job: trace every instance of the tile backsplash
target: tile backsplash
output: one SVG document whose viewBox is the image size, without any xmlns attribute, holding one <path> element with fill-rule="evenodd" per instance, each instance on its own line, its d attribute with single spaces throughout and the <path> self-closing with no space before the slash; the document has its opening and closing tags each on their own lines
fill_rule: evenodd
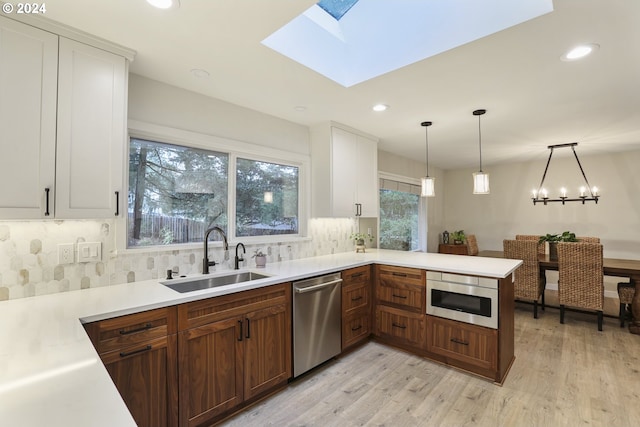
<svg viewBox="0 0 640 427">
<path fill-rule="evenodd" d="M 154 251 L 116 253 L 116 222 L 111 220 L 68 221 L 6 221 L 0 222 L 0 300 L 12 299 L 152 279 L 163 279 L 169 269 L 179 270 L 179 274 L 192 274 L 201 272 L 203 249 Z M 357 228 L 357 221 L 349 218 L 316 218 L 309 221 L 309 239 L 277 242 L 246 246 L 248 260 L 255 249 L 260 248 L 267 253 L 268 263 L 349 251 L 353 250 L 353 244 L 348 236 Z M 102 250 L 101 261 L 63 264 L 58 264 L 58 244 L 73 243 L 75 248 L 82 242 L 100 242 Z M 222 261 L 224 256 L 221 248 L 214 247 L 210 252 L 210 260 Z M 228 262 L 216 267 L 220 270 L 229 268 Z M 231 263 L 234 255 L 230 249 Z"/>
</svg>

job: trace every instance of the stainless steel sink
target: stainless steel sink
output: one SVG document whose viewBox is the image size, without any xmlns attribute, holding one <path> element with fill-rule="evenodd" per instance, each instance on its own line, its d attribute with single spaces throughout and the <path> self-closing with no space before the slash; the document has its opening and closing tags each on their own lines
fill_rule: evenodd
<svg viewBox="0 0 640 427">
<path fill-rule="evenodd" d="M 178 279 L 170 281 L 160 282 L 164 285 L 172 289 L 181 293 L 185 293 L 222 286 L 256 280 L 266 278 L 270 276 L 249 271 L 242 272 L 238 272 L 217 276 L 192 279 Z"/>
</svg>

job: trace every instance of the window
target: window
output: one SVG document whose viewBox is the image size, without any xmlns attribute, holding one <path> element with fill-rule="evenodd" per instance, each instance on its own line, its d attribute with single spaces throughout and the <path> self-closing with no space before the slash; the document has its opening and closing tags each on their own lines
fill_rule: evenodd
<svg viewBox="0 0 640 427">
<path fill-rule="evenodd" d="M 228 196 L 228 154 L 132 138 L 130 142 L 129 164 L 128 231 L 128 247 L 164 245 L 202 241 L 206 229 L 211 224 L 217 224 L 226 229 Z"/>
<path fill-rule="evenodd" d="M 224 229 L 229 240 L 240 238 L 245 242 L 264 240 L 271 236 L 300 237 L 305 222 L 301 218 L 301 182 L 308 159 L 273 149 L 236 142 L 232 145 L 223 140 L 207 141 L 195 134 L 184 134 L 170 129 L 168 139 L 190 144 L 188 137 L 197 139 L 192 143 L 199 148 L 156 141 L 140 136 L 130 137 L 128 212 L 126 220 L 126 243 L 128 248 L 202 243 L 207 228 L 216 225 Z M 251 155 L 235 152 L 238 147 Z M 284 160 L 267 161 L 267 156 Z M 216 147 L 214 150 L 201 147 Z"/>
<path fill-rule="evenodd" d="M 290 234 L 298 234 L 298 167 L 248 159 L 238 158 L 236 170 L 236 236 L 256 236 Z"/>
<path fill-rule="evenodd" d="M 426 250 L 426 211 L 424 202 L 420 196 L 420 187 L 414 184 L 393 179 L 380 178 L 379 202 L 380 208 L 380 229 L 379 244 L 381 249 L 388 249 L 408 251 Z"/>
</svg>

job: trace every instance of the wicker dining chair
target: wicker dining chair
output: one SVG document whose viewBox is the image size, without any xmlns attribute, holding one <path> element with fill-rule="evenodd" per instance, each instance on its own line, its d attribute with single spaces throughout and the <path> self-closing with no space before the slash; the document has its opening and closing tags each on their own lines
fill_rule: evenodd
<svg viewBox="0 0 640 427">
<path fill-rule="evenodd" d="M 517 240 L 530 240 L 534 241 L 539 242 L 541 236 L 537 235 L 516 235 L 515 238 Z M 537 251 L 538 254 L 545 254 L 545 246 L 544 242 L 538 244 Z"/>
<path fill-rule="evenodd" d="M 598 243 L 567 243 L 559 242 L 558 247 L 558 266 L 559 270 L 558 289 L 558 295 L 560 307 L 560 323 L 564 323 L 565 306 L 568 306 L 596 311 L 598 318 L 598 330 L 602 332 L 604 298 L 603 269 L 603 252 L 602 245 Z"/>
<path fill-rule="evenodd" d="M 628 305 L 632 303 L 633 298 L 635 294 L 635 284 L 628 282 L 620 282 L 617 286 L 617 290 L 620 302 L 619 315 L 620 327 L 624 327 L 624 322 L 627 315 L 628 309 Z"/>
<path fill-rule="evenodd" d="M 470 234 L 466 236 L 466 237 L 468 248 L 468 255 L 476 256 L 479 252 L 476 236 L 474 234 Z"/>
<path fill-rule="evenodd" d="M 600 238 L 596 237 L 576 237 L 577 240 L 582 243 L 600 243 Z"/>
<path fill-rule="evenodd" d="M 503 240 L 504 257 L 511 259 L 520 259 L 524 263 L 514 271 L 514 296 L 516 300 L 532 301 L 534 306 L 533 317 L 537 319 L 538 315 L 538 300 L 542 299 L 542 308 L 544 311 L 544 282 L 541 277 L 538 262 L 537 241 L 529 240 Z"/>
</svg>

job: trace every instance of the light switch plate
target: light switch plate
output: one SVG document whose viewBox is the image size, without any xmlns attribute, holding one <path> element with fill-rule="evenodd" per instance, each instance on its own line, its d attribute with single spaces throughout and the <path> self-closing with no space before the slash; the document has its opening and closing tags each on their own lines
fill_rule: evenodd
<svg viewBox="0 0 640 427">
<path fill-rule="evenodd" d="M 58 244 L 58 264 L 74 264 L 74 243 L 69 243 L 67 244 Z"/>
<path fill-rule="evenodd" d="M 78 244 L 78 262 L 86 262 L 101 261 L 101 242 L 82 242 Z"/>
</svg>

